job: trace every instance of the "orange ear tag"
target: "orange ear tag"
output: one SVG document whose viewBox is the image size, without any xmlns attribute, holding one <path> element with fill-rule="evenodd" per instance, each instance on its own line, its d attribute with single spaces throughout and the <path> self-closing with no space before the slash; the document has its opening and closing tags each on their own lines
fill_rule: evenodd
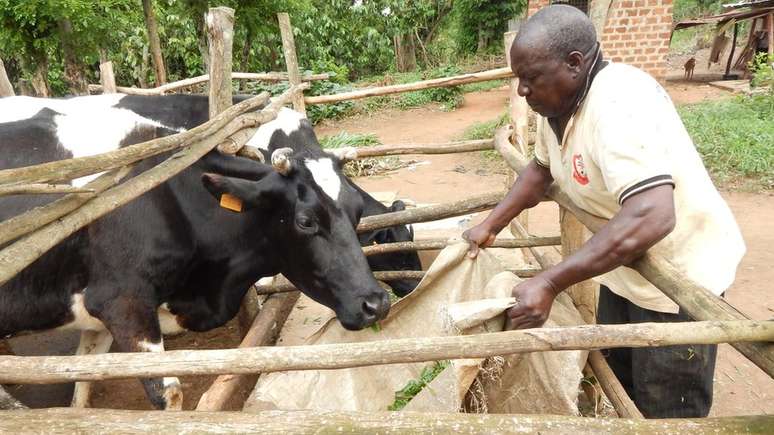
<svg viewBox="0 0 774 435">
<path fill-rule="evenodd" d="M 220 207 L 237 212 L 241 212 L 242 210 L 243 203 L 241 199 L 231 194 L 226 193 L 221 196 L 220 201 Z"/>
</svg>

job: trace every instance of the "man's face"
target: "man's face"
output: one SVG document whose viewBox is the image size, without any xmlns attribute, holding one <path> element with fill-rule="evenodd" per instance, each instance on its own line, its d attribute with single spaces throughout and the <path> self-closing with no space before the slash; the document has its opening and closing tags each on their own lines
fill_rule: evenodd
<svg viewBox="0 0 774 435">
<path fill-rule="evenodd" d="M 548 55 L 545 50 L 525 47 L 517 43 L 511 49 L 512 69 L 519 80 L 518 93 L 525 98 L 532 109 L 542 116 L 550 118 L 558 117 L 569 113 L 582 84 L 581 75 L 582 57 L 570 55 L 569 59 L 561 60 Z"/>
</svg>

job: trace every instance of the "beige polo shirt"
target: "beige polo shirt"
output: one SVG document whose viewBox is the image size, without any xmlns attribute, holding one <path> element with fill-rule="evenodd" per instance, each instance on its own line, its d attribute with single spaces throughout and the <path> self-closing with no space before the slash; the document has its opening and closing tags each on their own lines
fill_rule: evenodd
<svg viewBox="0 0 774 435">
<path fill-rule="evenodd" d="M 729 208 L 714 186 L 691 139 L 666 91 L 649 75 L 631 66 L 611 63 L 597 74 L 585 99 L 567 126 L 561 146 L 545 118 L 538 116 L 535 156 L 539 164 L 549 168 L 554 179 L 576 205 L 592 214 L 609 219 L 617 214 L 626 199 L 651 187 L 667 184 L 674 185 L 676 224 L 674 231 L 649 251 L 665 257 L 690 278 L 718 295 L 725 291 L 733 282 L 738 264 L 745 252 L 745 246 L 738 226 Z M 622 266 L 610 272 L 599 276 L 595 280 L 637 305 L 654 311 L 676 313 L 679 307 L 631 268 Z"/>
</svg>

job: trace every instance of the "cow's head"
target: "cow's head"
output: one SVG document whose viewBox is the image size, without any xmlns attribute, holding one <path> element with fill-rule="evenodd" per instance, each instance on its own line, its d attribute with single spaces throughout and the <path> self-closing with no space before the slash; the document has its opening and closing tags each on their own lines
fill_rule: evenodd
<svg viewBox="0 0 774 435">
<path fill-rule="evenodd" d="M 373 271 L 394 271 L 409 270 L 418 271 L 422 270 L 420 260 L 416 251 L 407 251 L 374 255 L 368 256 L 368 262 Z M 378 244 L 404 242 L 413 241 L 414 237 L 413 228 L 410 226 L 399 225 L 361 234 L 360 241 L 365 246 Z M 385 281 L 397 296 L 402 297 L 407 295 L 414 290 L 419 283 L 417 279 L 402 279 L 398 280 Z M 401 211 L 405 210 L 405 204 L 399 200 L 395 200 L 385 213 Z"/>
<path fill-rule="evenodd" d="M 272 155 L 272 166 L 254 163 L 255 173 L 249 174 L 239 173 L 240 177 L 207 173 L 202 176 L 204 185 L 223 204 L 240 209 L 248 218 L 252 215 L 269 227 L 261 229 L 260 234 L 273 249 L 265 254 L 274 256 L 280 266 L 280 272 L 309 297 L 333 309 L 342 325 L 351 330 L 362 329 L 385 317 L 391 307 L 387 294 L 378 284 L 372 274 L 361 248 L 350 218 L 335 201 L 341 187 L 334 169 L 335 162 L 325 159 L 315 160 L 291 155 L 292 149 L 278 149 Z"/>
</svg>

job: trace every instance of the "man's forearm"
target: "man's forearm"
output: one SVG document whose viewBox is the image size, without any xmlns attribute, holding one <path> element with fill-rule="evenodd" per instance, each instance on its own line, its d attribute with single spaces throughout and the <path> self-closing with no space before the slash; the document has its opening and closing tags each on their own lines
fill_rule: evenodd
<svg viewBox="0 0 774 435">
<path fill-rule="evenodd" d="M 620 266 L 629 264 L 641 256 L 651 247 L 668 235 L 674 227 L 675 222 L 672 192 L 672 186 L 660 186 L 633 197 L 626 201 L 620 212 L 604 226 L 585 244 L 577 251 L 556 266 L 538 275 L 548 281 L 557 293 L 576 283 L 610 271 Z"/>
<path fill-rule="evenodd" d="M 487 217 L 484 222 L 492 228 L 496 232 L 502 230 L 511 220 L 517 216 L 524 210 L 535 206 L 543 199 L 548 188 L 551 184 L 553 180 L 549 170 L 539 165 L 533 160 L 519 176 L 505 197 L 493 210 Z"/>
</svg>

